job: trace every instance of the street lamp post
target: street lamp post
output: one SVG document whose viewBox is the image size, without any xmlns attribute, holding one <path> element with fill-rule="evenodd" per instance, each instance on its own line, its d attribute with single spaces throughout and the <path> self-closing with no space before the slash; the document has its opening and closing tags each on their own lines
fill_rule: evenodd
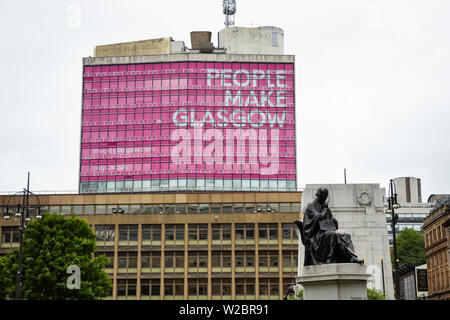
<svg viewBox="0 0 450 320">
<path fill-rule="evenodd" d="M 393 239 L 393 250 L 394 260 L 395 294 L 395 299 L 400 301 L 400 290 L 399 269 L 399 260 L 397 256 L 396 233 L 395 227 L 397 223 L 398 219 L 398 214 L 395 213 L 395 209 L 399 209 L 400 205 L 397 201 L 397 196 L 394 179 L 393 181 L 391 178 L 389 186 L 389 193 L 387 201 L 388 201 L 388 208 L 385 212 L 391 214 L 391 224 Z"/>
<path fill-rule="evenodd" d="M 31 195 L 36 195 L 29 190 L 30 173 L 28 172 L 27 188 L 20 191 L 11 196 L 8 200 L 6 206 L 6 212 L 4 215 L 4 219 L 8 220 L 10 219 L 9 210 L 8 206 L 11 199 L 18 195 L 22 195 L 22 205 L 20 202 L 20 197 L 17 206 L 17 210 L 13 216 L 21 218 L 20 225 L 18 228 L 20 233 L 19 243 L 19 247 L 18 268 L 16 279 L 16 290 L 15 294 L 16 300 L 20 300 L 21 296 L 22 278 L 22 264 L 23 256 L 22 258 L 23 242 L 23 232 L 27 227 L 27 223 L 32 220 L 30 216 L 29 197 Z M 37 198 L 39 206 L 37 207 L 38 211 L 36 215 L 36 219 L 41 219 L 42 217 L 39 209 L 41 209 L 39 199 Z"/>
</svg>

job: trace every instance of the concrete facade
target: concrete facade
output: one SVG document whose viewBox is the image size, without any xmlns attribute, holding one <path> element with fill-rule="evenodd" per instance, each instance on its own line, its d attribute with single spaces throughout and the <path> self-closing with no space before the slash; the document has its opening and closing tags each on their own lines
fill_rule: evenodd
<svg viewBox="0 0 450 320">
<path fill-rule="evenodd" d="M 252 28 L 234 27 L 226 28 L 218 32 L 218 46 L 225 49 L 227 54 L 258 54 L 262 55 L 266 54 L 275 55 L 284 55 L 284 31 L 278 27 L 264 26 L 262 27 Z"/>
<path fill-rule="evenodd" d="M 398 203 L 422 203 L 421 183 L 421 179 L 414 177 L 398 177 L 393 179 L 395 183 L 396 187 L 396 191 L 398 195 Z"/>
<path fill-rule="evenodd" d="M 365 261 L 368 273 L 372 274 L 368 281 L 368 286 L 382 292 L 384 288 L 387 299 L 394 299 L 394 295 L 391 262 L 383 203 L 385 192 L 385 188 L 380 188 L 378 184 L 307 184 L 303 190 L 302 199 L 302 214 L 307 204 L 307 203 L 314 199 L 316 190 L 321 186 L 326 187 L 329 191 L 328 203 L 333 214 L 339 223 L 339 229 L 343 230 L 350 233 L 357 256 Z M 299 274 L 301 277 L 304 255 L 304 250 L 303 245 L 299 245 Z M 384 286 L 383 279 L 382 264 L 384 271 Z"/>
<path fill-rule="evenodd" d="M 96 46 L 94 50 L 94 57 L 132 56 L 150 55 L 157 54 L 171 54 L 171 49 L 172 37 L 166 37 L 164 38 L 153 39 L 137 41 Z"/>
<path fill-rule="evenodd" d="M 174 193 L 162 193 L 70 194 L 39 195 L 39 202 L 35 196 L 30 197 L 31 215 L 33 220 L 39 203 L 43 210 L 70 216 L 71 212 L 88 222 L 97 236 L 98 254 L 104 254 L 111 260 L 105 269 L 113 283 L 113 290 L 107 299 L 128 300 L 280 300 L 297 276 L 298 244 L 296 228 L 293 222 L 297 219 L 301 204 L 301 192 L 246 192 Z M 20 198 L 0 194 L 0 255 L 19 247 L 18 229 L 20 219 L 14 216 L 14 211 Z M 2 218 L 8 205 L 12 217 L 8 220 Z"/>
</svg>

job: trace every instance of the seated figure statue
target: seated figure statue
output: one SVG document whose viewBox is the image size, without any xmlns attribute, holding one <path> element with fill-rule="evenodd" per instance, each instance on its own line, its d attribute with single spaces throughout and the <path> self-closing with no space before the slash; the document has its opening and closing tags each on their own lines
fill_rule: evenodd
<svg viewBox="0 0 450 320">
<path fill-rule="evenodd" d="M 350 234 L 344 231 L 338 229 L 338 222 L 333 216 L 326 202 L 328 195 L 328 190 L 321 186 L 316 193 L 316 198 L 307 204 L 303 218 L 303 222 L 297 221 L 295 222 L 299 228 L 302 237 L 302 241 L 305 246 L 305 256 L 304 265 L 311 265 L 337 263 L 363 263 L 363 261 L 356 256 Z"/>
</svg>

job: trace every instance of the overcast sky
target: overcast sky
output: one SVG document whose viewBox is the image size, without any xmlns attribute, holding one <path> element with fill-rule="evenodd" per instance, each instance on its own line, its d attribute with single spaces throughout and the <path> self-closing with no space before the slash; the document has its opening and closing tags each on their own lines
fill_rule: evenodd
<svg viewBox="0 0 450 320">
<path fill-rule="evenodd" d="M 297 171 L 299 188 L 311 183 L 344 183 L 343 168 L 347 168 L 347 183 L 377 183 L 386 188 L 390 178 L 408 176 L 421 177 L 424 202 L 432 193 L 450 193 L 450 1 L 446 0 L 237 0 L 236 27 L 276 26 L 282 28 L 285 36 L 285 53 L 295 55 L 296 63 L 297 153 Z M 31 171 L 31 190 L 78 190 L 80 134 L 82 57 L 92 56 L 95 45 L 172 36 L 176 40 L 183 40 L 190 48 L 190 31 L 211 31 L 216 46 L 218 31 L 225 27 L 221 0 L 164 1 L 102 0 L 12 1 L 0 0 L 0 191 L 17 191 L 26 186 L 27 171 Z"/>
</svg>

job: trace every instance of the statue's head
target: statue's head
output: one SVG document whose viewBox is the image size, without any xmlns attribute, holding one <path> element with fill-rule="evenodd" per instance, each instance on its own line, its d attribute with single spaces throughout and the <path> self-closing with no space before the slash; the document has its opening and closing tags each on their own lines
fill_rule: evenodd
<svg viewBox="0 0 450 320">
<path fill-rule="evenodd" d="M 320 204 L 324 204 L 328 196 L 328 190 L 324 187 L 319 187 L 316 192 L 316 196 Z"/>
</svg>

